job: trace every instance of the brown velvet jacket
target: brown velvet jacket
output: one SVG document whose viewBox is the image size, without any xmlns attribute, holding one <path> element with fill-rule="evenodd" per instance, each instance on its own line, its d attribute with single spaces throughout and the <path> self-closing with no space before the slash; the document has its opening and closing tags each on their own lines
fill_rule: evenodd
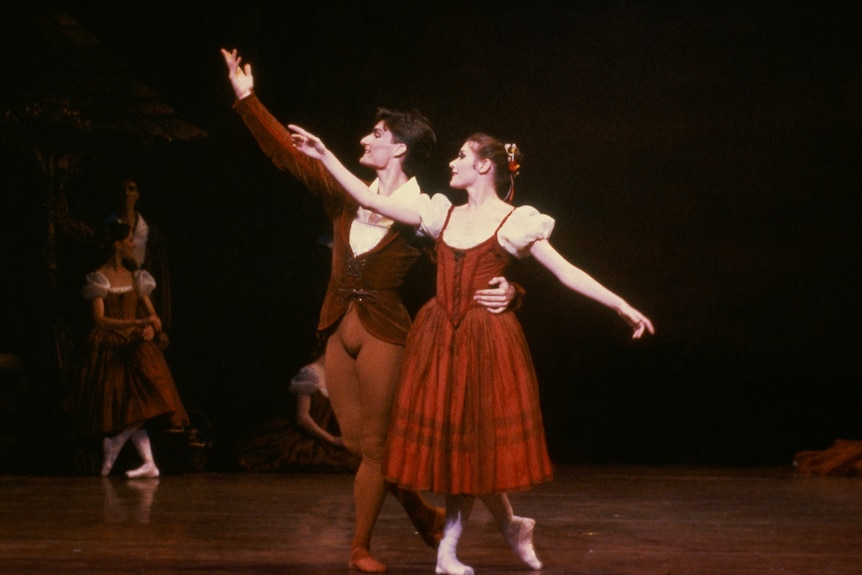
<svg viewBox="0 0 862 575">
<path fill-rule="evenodd" d="M 354 257 L 349 244 L 350 228 L 359 206 L 344 190 L 319 161 L 308 157 L 296 150 L 292 144 L 289 131 L 266 109 L 256 96 L 252 95 L 234 103 L 234 108 L 239 114 L 263 151 L 279 169 L 289 172 L 322 201 L 327 214 L 333 222 L 333 245 L 331 273 L 319 320 L 318 331 L 328 333 L 335 328 L 352 302 L 364 327 L 372 334 L 383 341 L 403 345 L 412 319 L 401 300 L 400 289 L 408 272 L 422 253 L 415 245 L 415 232 L 411 227 L 396 224 L 372 250 Z"/>
</svg>

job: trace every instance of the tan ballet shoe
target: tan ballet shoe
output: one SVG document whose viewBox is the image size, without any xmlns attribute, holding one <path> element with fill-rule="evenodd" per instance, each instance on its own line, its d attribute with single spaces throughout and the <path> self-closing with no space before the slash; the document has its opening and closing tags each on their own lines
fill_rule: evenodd
<svg viewBox="0 0 862 575">
<path fill-rule="evenodd" d="M 349 562 L 348 567 L 364 573 L 382 573 L 386 572 L 386 566 L 373 558 L 367 548 L 357 547 L 352 550 Z"/>
</svg>

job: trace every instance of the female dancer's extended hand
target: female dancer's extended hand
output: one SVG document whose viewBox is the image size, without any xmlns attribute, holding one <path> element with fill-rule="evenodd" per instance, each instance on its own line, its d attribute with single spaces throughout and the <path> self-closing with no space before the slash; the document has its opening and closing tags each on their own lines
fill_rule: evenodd
<svg viewBox="0 0 862 575">
<path fill-rule="evenodd" d="M 625 303 L 617 309 L 618 316 L 619 314 L 628 324 L 634 328 L 633 339 L 640 339 L 647 331 L 651 334 L 655 333 L 654 327 L 650 319 L 645 316 L 639 311 L 629 305 L 629 304 Z"/>
<path fill-rule="evenodd" d="M 301 152 L 312 158 L 320 160 L 324 159 L 328 151 L 326 147 L 323 143 L 320 138 L 314 135 L 297 125 L 293 124 L 287 126 L 291 133 L 291 137 L 294 147 Z"/>
</svg>

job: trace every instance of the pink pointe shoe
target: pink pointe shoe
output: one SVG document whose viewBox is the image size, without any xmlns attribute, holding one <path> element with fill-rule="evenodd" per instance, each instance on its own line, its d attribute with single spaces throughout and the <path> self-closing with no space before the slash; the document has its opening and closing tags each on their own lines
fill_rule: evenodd
<svg viewBox="0 0 862 575">
<path fill-rule="evenodd" d="M 522 561 L 534 570 L 540 570 L 543 565 L 537 556 L 534 547 L 532 537 L 534 528 L 536 523 L 534 519 L 513 516 L 507 527 L 504 529 L 503 533 L 510 546 Z"/>
</svg>

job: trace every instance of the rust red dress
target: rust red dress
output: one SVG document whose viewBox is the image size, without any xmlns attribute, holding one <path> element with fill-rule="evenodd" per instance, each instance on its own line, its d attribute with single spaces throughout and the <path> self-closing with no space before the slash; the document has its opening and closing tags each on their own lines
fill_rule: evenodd
<svg viewBox="0 0 862 575">
<path fill-rule="evenodd" d="M 510 213 L 493 236 L 469 249 L 453 249 L 441 239 L 452 207 L 444 197 L 436 194 L 432 200 L 425 196 L 421 230 L 436 238 L 437 272 L 437 293 L 418 313 L 406 343 L 401 379 L 393 414 L 384 466 L 385 478 L 401 486 L 438 493 L 479 495 L 524 490 L 553 478 L 540 409 L 538 383 L 528 346 L 518 319 L 511 310 L 494 315 L 474 302 L 471 295 L 478 289 L 486 288 L 491 277 L 502 276 L 515 256 L 504 248 L 502 242 L 518 256 L 526 254 L 532 241 L 549 234 L 554 221 L 525 206 Z"/>
<path fill-rule="evenodd" d="M 80 433 L 98 437 L 115 434 L 134 424 L 160 417 L 167 428 L 181 428 L 189 425 L 189 418 L 180 398 L 173 377 L 161 350 L 153 341 L 145 341 L 138 336 L 136 330 L 114 330 L 92 329 L 84 343 L 81 374 L 76 407 Z M 134 319 L 148 316 L 138 294 L 149 294 L 155 287 L 155 281 L 147 271 L 135 271 L 133 286 L 126 288 L 114 288 L 100 271 L 88 274 L 82 293 L 86 300 L 101 296 L 105 301 L 105 316 L 111 318 Z"/>
</svg>

